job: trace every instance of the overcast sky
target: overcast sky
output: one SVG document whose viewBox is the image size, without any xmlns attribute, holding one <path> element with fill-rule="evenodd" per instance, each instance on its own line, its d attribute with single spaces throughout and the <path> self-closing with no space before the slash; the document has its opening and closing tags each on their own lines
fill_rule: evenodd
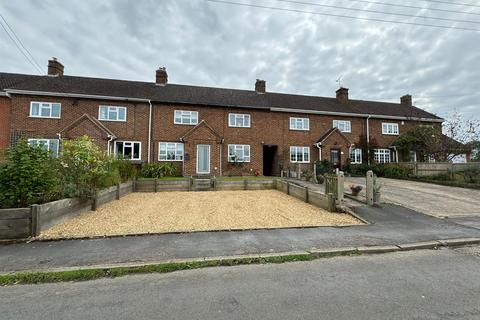
<svg viewBox="0 0 480 320">
<path fill-rule="evenodd" d="M 88 0 L 76 1 L 62 0 L 22 1 L 0 0 L 0 12 L 46 72 L 47 59 L 55 55 L 65 66 L 65 74 L 73 75 L 147 81 L 154 81 L 155 70 L 160 66 L 166 66 L 171 83 L 246 89 L 252 89 L 256 78 L 266 79 L 268 91 L 326 96 L 333 96 L 338 87 L 337 78 L 342 77 L 341 85 L 350 88 L 350 97 L 354 99 L 397 101 L 401 95 L 411 93 L 416 105 L 444 117 L 455 107 L 470 117 L 480 118 L 480 32 L 356 20 L 318 15 L 230 5 L 199 0 Z M 424 15 L 449 19 L 479 21 L 475 23 L 430 20 L 419 17 L 389 16 L 382 14 L 289 3 L 273 0 L 231 0 L 238 2 L 316 12 L 409 22 L 453 26 L 480 29 L 480 7 L 450 5 L 433 1 L 375 0 L 377 2 L 421 6 L 424 10 L 375 4 L 355 0 L 298 0 L 305 2 L 420 16 Z M 35 73 L 35 69 L 28 63 L 2 29 L 0 29 L 0 72 Z M 429 10 L 428 8 L 470 12 L 470 14 Z M 480 3 L 472 0 L 462 0 L 464 3 Z M 461 0 L 448 0 L 460 4 Z"/>
</svg>

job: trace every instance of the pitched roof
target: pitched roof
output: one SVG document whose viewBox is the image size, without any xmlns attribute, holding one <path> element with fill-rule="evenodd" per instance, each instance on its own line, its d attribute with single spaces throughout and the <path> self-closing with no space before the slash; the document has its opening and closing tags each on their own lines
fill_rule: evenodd
<svg viewBox="0 0 480 320">
<path fill-rule="evenodd" d="M 330 135 L 336 132 L 346 141 L 350 144 L 352 143 L 350 141 L 338 128 L 334 127 L 333 127 L 324 132 L 317 141 L 316 144 L 322 145 L 323 142 L 330 137 Z"/>
<path fill-rule="evenodd" d="M 416 107 L 409 107 L 397 103 L 357 100 L 350 100 L 345 104 L 340 102 L 335 98 L 267 92 L 261 95 L 252 90 L 244 90 L 171 84 L 160 86 L 152 82 L 145 82 L 70 76 L 41 76 L 5 73 L 0 73 L 0 91 L 8 89 L 13 90 L 46 92 L 59 94 L 66 93 L 70 94 L 104 96 L 113 97 L 150 100 L 155 102 L 188 104 L 231 107 L 239 107 L 269 109 L 283 109 L 296 110 L 300 112 L 327 112 L 361 115 L 371 115 L 392 117 L 420 118 L 425 119 L 442 120 L 435 115 Z"/>
<path fill-rule="evenodd" d="M 98 120 L 91 116 L 85 113 L 60 131 L 61 134 L 70 130 L 76 126 L 82 121 L 85 119 L 91 122 L 108 136 L 108 135 L 113 137 L 116 138 L 116 135 L 102 123 Z"/>
</svg>

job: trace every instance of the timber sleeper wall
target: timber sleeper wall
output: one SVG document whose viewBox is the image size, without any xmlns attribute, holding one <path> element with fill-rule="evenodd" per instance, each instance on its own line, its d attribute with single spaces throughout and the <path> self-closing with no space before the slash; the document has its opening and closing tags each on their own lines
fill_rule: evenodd
<svg viewBox="0 0 480 320">
<path fill-rule="evenodd" d="M 96 197 L 93 199 L 67 198 L 39 205 L 33 205 L 28 208 L 0 209 L 0 239 L 16 239 L 27 238 L 31 236 L 37 236 L 43 231 L 55 225 L 89 210 L 95 210 L 98 206 L 114 200 L 133 191 L 133 182 L 127 182 L 100 191 L 96 193 Z"/>
<path fill-rule="evenodd" d="M 175 181 L 167 180 L 166 181 L 159 179 L 138 179 L 135 183 L 135 192 L 151 192 L 174 191 L 194 191 L 194 186 L 192 180 L 188 179 Z M 231 181 L 227 180 L 227 181 L 219 179 L 210 179 L 210 190 L 220 191 L 235 190 L 256 190 L 275 189 L 275 179 L 257 180 L 250 180 L 248 179 Z"/>
<path fill-rule="evenodd" d="M 301 200 L 323 209 L 327 210 L 331 212 L 336 212 L 335 196 L 331 194 L 325 195 L 321 193 L 311 191 L 306 187 L 294 184 L 284 180 L 276 180 L 276 186 L 277 190 L 281 191 Z"/>
</svg>

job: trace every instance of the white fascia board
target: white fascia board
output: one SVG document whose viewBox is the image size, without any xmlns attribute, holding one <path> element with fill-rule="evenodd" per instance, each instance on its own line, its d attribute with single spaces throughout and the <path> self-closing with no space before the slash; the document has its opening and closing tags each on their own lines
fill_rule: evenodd
<svg viewBox="0 0 480 320">
<path fill-rule="evenodd" d="M 68 93 L 50 92 L 36 91 L 20 90 L 10 89 L 6 89 L 6 94 L 17 94 L 32 95 L 53 96 L 64 97 L 85 98 L 90 99 L 113 100 L 132 101 L 145 102 L 149 103 L 149 99 L 134 98 L 126 97 L 105 96 L 97 95 L 90 95 L 84 94 Z"/>
<path fill-rule="evenodd" d="M 338 116 L 357 117 L 366 118 L 370 117 L 371 118 L 383 119 L 402 120 L 409 120 L 429 122 L 442 122 L 445 120 L 443 119 L 419 118 L 415 117 L 407 117 L 395 116 L 379 115 L 365 114 L 351 113 L 339 112 L 325 111 L 311 110 L 301 109 L 279 108 L 270 108 L 271 111 L 276 112 L 302 113 L 311 114 L 333 115 Z"/>
</svg>

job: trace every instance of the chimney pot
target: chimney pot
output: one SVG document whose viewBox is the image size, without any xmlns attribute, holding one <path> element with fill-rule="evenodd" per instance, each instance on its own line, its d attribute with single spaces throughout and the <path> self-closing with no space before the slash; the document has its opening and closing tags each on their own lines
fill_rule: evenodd
<svg viewBox="0 0 480 320">
<path fill-rule="evenodd" d="M 403 96 L 400 99 L 401 105 L 407 106 L 410 107 L 412 106 L 412 96 L 408 94 Z"/>
<path fill-rule="evenodd" d="M 266 91 L 266 84 L 265 80 L 256 79 L 255 87 L 255 91 L 258 93 L 265 93 Z"/>
<path fill-rule="evenodd" d="M 165 67 L 161 67 L 156 70 L 156 84 L 159 85 L 164 86 L 167 84 L 168 80 L 168 75 Z"/>
<path fill-rule="evenodd" d="M 348 94 L 349 89 L 347 88 L 341 87 L 337 90 L 336 91 L 336 97 L 339 102 L 343 103 L 347 103 L 349 99 Z"/>
<path fill-rule="evenodd" d="M 50 60 L 48 60 L 48 75 L 51 76 L 63 76 L 64 72 L 64 66 L 58 61 L 56 57 L 52 57 L 52 59 Z"/>
</svg>

